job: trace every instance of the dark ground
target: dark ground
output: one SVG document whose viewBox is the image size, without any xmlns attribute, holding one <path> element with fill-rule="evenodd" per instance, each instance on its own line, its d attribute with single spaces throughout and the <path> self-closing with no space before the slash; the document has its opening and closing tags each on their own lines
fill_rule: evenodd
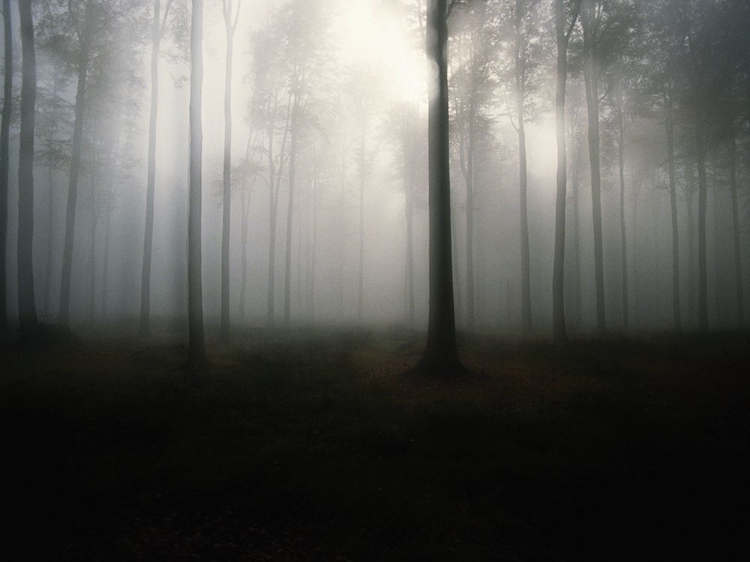
<svg viewBox="0 0 750 562">
<path fill-rule="evenodd" d="M 546 343 L 514 343 L 482 336 L 463 343 L 460 353 L 475 374 L 451 381 L 399 375 L 419 359 L 413 334 L 394 332 L 326 332 L 315 336 L 251 331 L 230 348 L 209 347 L 213 371 L 192 380 L 180 371 L 187 350 L 167 343 L 153 345 L 104 334 L 89 335 L 79 347 L 34 352 L 16 348 L 0 351 L 0 416 L 3 524 L 0 559 L 9 560 L 125 561 L 130 560 L 572 560 L 731 559 L 746 560 L 750 527 L 750 344 L 745 334 L 577 341 L 563 348 Z"/>
</svg>

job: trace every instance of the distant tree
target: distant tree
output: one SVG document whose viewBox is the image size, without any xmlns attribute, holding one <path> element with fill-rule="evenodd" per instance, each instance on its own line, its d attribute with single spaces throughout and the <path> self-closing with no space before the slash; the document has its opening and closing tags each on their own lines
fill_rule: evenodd
<svg viewBox="0 0 750 562">
<path fill-rule="evenodd" d="M 242 2 L 238 0 L 236 12 L 234 11 L 232 0 L 222 0 L 222 10 L 225 27 L 226 46 L 225 71 L 224 114 L 225 119 L 222 196 L 223 202 L 222 233 L 221 298 L 221 317 L 220 338 L 223 343 L 230 343 L 230 245 L 231 223 L 231 157 L 232 135 L 232 82 L 233 44 Z"/>
<path fill-rule="evenodd" d="M 148 337 L 150 333 L 151 274 L 154 220 L 154 208 L 156 173 L 156 139 L 159 95 L 158 91 L 160 47 L 171 5 L 173 0 L 167 0 L 163 14 L 161 10 L 161 0 L 153 0 L 153 17 L 151 29 L 151 90 L 148 145 L 148 151 L 145 230 L 141 282 L 141 296 L 139 334 L 143 337 Z"/>
<path fill-rule="evenodd" d="M 430 94 L 428 124 L 429 196 L 429 304 L 427 341 L 424 355 L 412 371 L 434 375 L 451 375 L 464 370 L 458 359 L 455 325 L 453 289 L 452 246 L 450 192 L 449 147 L 448 63 L 447 59 L 448 19 L 459 0 L 428 0 L 426 49 L 428 58 L 435 64 L 437 71 L 430 84 Z"/>
<path fill-rule="evenodd" d="M 10 7 L 10 0 L 3 0 L 4 44 L 4 92 L 2 114 L 2 120 L 0 126 L 0 342 L 4 342 L 8 336 L 7 314 L 6 255 L 8 212 L 9 156 L 9 141 L 12 107 L 13 89 L 12 91 L 13 60 L 12 21 Z"/>
<path fill-rule="evenodd" d="M 198 372 L 208 368 L 208 361 L 206 356 L 203 321 L 202 284 L 201 222 L 202 218 L 202 126 L 201 121 L 202 109 L 203 57 L 203 0 L 192 0 L 192 7 L 190 31 L 190 98 L 189 119 L 190 131 L 189 164 L 189 204 L 188 227 L 188 298 L 189 338 L 188 360 L 186 366 L 187 372 Z"/>
<path fill-rule="evenodd" d="M 567 341 L 567 331 L 565 322 L 564 299 L 565 224 L 567 191 L 567 158 L 565 112 L 566 86 L 568 71 L 567 51 L 573 29 L 577 21 L 581 4 L 581 0 L 572 0 L 570 8 L 570 17 L 566 16 L 564 0 L 554 0 L 555 28 L 557 52 L 556 89 L 555 113 L 556 117 L 557 166 L 556 180 L 557 186 L 555 222 L 555 246 L 553 268 L 552 306 L 553 310 L 553 340 L 563 343 Z"/>
<path fill-rule="evenodd" d="M 18 293 L 20 336 L 23 341 L 33 337 L 37 327 L 37 315 L 34 290 L 33 246 L 34 224 L 34 180 L 33 173 L 36 95 L 37 84 L 35 42 L 32 9 L 32 0 L 18 0 L 21 29 L 22 55 L 21 117 L 18 178 L 19 182 L 18 217 Z"/>
</svg>

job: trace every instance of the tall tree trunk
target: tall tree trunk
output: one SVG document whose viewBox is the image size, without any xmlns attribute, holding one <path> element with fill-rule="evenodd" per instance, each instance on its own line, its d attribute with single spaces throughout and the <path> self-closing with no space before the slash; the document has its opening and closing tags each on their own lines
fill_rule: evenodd
<svg viewBox="0 0 750 562">
<path fill-rule="evenodd" d="M 293 221 L 294 194 L 296 175 L 296 163 L 297 141 L 298 134 L 297 127 L 297 113 L 299 109 L 299 94 L 295 93 L 292 112 L 291 125 L 291 136 L 289 162 L 289 174 L 288 181 L 289 191 L 286 222 L 285 270 L 284 289 L 284 326 L 289 327 L 291 319 L 291 260 Z"/>
<path fill-rule="evenodd" d="M 314 179 L 313 186 L 313 225 L 312 244 L 310 266 L 310 285 L 309 289 L 310 297 L 310 318 L 313 322 L 315 319 L 315 280 L 317 255 L 318 219 L 318 205 L 317 207 L 318 197 L 317 193 L 318 185 L 318 181 Z"/>
<path fill-rule="evenodd" d="M 471 115 L 469 121 L 466 163 L 466 274 L 466 326 L 469 331 L 474 330 L 475 316 L 474 242 L 474 176 L 475 128 L 473 115 Z"/>
<path fill-rule="evenodd" d="M 696 233 L 695 222 L 693 181 L 692 172 L 686 164 L 685 169 L 685 173 L 687 177 L 686 205 L 687 211 L 688 247 L 688 269 L 689 273 L 688 280 L 688 319 L 692 324 L 695 320 L 696 298 L 695 282 L 696 278 L 696 265 L 695 260 L 696 256 L 695 243 Z"/>
<path fill-rule="evenodd" d="M 557 164 L 556 180 L 557 188 L 555 220 L 555 235 L 553 271 L 552 301 L 553 311 L 553 340 L 559 343 L 567 342 L 567 332 L 565 320 L 564 301 L 564 273 L 566 201 L 567 195 L 567 157 L 565 115 L 565 104 L 567 73 L 567 52 L 569 37 L 578 15 L 578 3 L 575 4 L 575 9 L 569 29 L 566 34 L 566 20 L 563 0 L 554 0 L 557 53 L 556 88 L 555 112 L 556 116 Z"/>
<path fill-rule="evenodd" d="M 626 187 L 625 172 L 625 130 L 624 107 L 622 87 L 621 81 L 618 82 L 616 95 L 617 100 L 618 136 L 618 161 L 620 188 L 620 218 L 621 252 L 622 288 L 623 324 L 625 331 L 629 330 L 628 274 L 627 245 L 625 214 L 625 191 Z"/>
<path fill-rule="evenodd" d="M 703 331 L 708 331 L 708 300 L 707 277 L 706 232 L 707 181 L 706 172 L 706 164 L 705 129 L 702 116 L 698 116 L 696 125 L 696 154 L 699 186 L 698 197 L 698 330 Z"/>
<path fill-rule="evenodd" d="M 111 208 L 108 202 L 105 217 L 105 232 L 103 253 L 102 276 L 101 312 L 102 320 L 106 320 L 108 309 L 108 289 L 109 261 L 110 234 L 111 230 Z"/>
<path fill-rule="evenodd" d="M 203 370 L 208 366 L 205 348 L 203 320 L 202 283 L 201 223 L 202 211 L 202 126 L 201 122 L 202 108 L 203 58 L 202 48 L 203 38 L 203 0 L 192 0 L 190 56 L 191 61 L 189 122 L 190 128 L 189 177 L 188 257 L 188 286 L 189 346 L 186 370 L 193 372 Z"/>
<path fill-rule="evenodd" d="M 45 271 L 45 294 L 43 304 L 43 314 L 47 315 L 51 315 L 52 283 L 53 253 L 54 235 L 54 203 L 53 170 L 51 166 L 48 169 L 48 189 L 47 240 L 47 260 Z"/>
<path fill-rule="evenodd" d="M 573 284 L 574 303 L 572 304 L 573 318 L 573 324 L 580 329 L 583 324 L 582 272 L 580 226 L 580 211 L 581 201 L 580 170 L 582 165 L 581 150 L 580 143 L 576 142 L 573 156 L 571 180 L 571 189 L 573 196 L 573 215 L 572 219 L 573 225 L 573 269 L 574 273 Z"/>
<path fill-rule="evenodd" d="M 741 251 L 738 198 L 736 143 L 735 134 L 733 129 L 728 148 L 729 155 L 730 181 L 732 208 L 732 225 L 734 257 L 737 314 L 737 328 L 741 330 L 744 328 L 744 304 Z"/>
<path fill-rule="evenodd" d="M 241 193 L 241 211 L 242 215 L 241 232 L 242 245 L 241 264 L 241 282 L 239 308 L 240 319 L 243 324 L 246 317 L 246 298 L 248 270 L 248 226 L 250 202 L 245 188 Z"/>
<path fill-rule="evenodd" d="M 671 219 L 672 239 L 672 292 L 674 327 L 677 332 L 682 331 L 682 323 L 680 303 L 679 245 L 676 181 L 674 139 L 674 129 L 671 84 L 664 100 L 665 110 L 665 122 L 667 141 Z"/>
<path fill-rule="evenodd" d="M 18 293 L 20 334 L 22 340 L 32 337 L 37 325 L 37 316 L 34 289 L 33 250 L 34 218 L 34 185 L 33 170 L 34 146 L 35 107 L 37 84 L 33 21 L 31 0 L 19 0 L 19 7 L 23 61 L 22 59 L 21 111 L 19 161 L 18 177 L 19 185 L 18 216 Z"/>
<path fill-rule="evenodd" d="M 232 135 L 232 75 L 233 53 L 233 40 L 236 23 L 232 22 L 233 13 L 232 0 L 225 0 L 223 4 L 226 39 L 224 110 L 224 122 L 223 192 L 222 240 L 221 261 L 221 315 L 220 340 L 225 344 L 229 343 L 231 338 L 230 291 L 230 247 L 231 225 L 231 157 Z"/>
<path fill-rule="evenodd" d="M 142 337 L 148 337 L 150 333 L 150 292 L 153 242 L 155 185 L 157 116 L 158 108 L 158 67 L 161 35 L 160 14 L 160 0 L 154 0 L 154 12 L 152 26 L 151 79 L 151 92 L 149 126 L 148 149 L 147 185 L 146 196 L 146 211 L 144 241 L 141 286 L 141 299 L 139 332 Z"/>
<path fill-rule="evenodd" d="M 424 356 L 414 370 L 418 372 L 441 375 L 452 374 L 462 370 L 458 357 L 455 328 L 455 317 L 453 297 L 453 284 L 449 158 L 449 119 L 447 65 L 447 43 L 448 37 L 446 0 L 430 0 L 428 6 L 427 55 L 437 66 L 437 79 L 431 86 L 428 121 L 429 187 L 429 312 L 427 342 Z"/>
<path fill-rule="evenodd" d="M 87 4 L 84 27 L 82 34 L 80 50 L 77 63 L 77 83 L 74 128 L 72 142 L 71 164 L 68 191 L 62 268 L 59 316 L 59 321 L 63 326 L 68 326 L 70 313 L 70 300 L 76 209 L 81 159 L 86 98 L 87 76 L 88 71 L 91 28 L 93 24 L 91 14 Z"/>
<path fill-rule="evenodd" d="M 275 268 L 276 225 L 275 184 L 275 169 L 273 149 L 274 139 L 274 129 L 273 122 L 268 131 L 269 137 L 268 157 L 269 167 L 269 249 L 268 272 L 267 305 L 267 323 L 269 327 L 273 326 L 275 321 L 274 314 Z"/>
<path fill-rule="evenodd" d="M 12 112 L 12 93 L 13 59 L 12 22 L 10 4 L 10 0 L 3 0 L 4 40 L 4 93 L 1 124 L 0 129 L 0 344 L 8 338 L 7 313 L 6 254 L 7 248 L 8 198 L 9 172 L 9 137 Z"/>
<path fill-rule="evenodd" d="M 413 200 L 414 178 L 414 137 L 413 124 L 410 114 L 408 124 L 407 151 L 405 155 L 405 166 L 404 175 L 406 179 L 405 184 L 405 214 L 407 247 L 406 251 L 407 257 L 406 271 L 407 281 L 407 322 L 410 327 L 414 327 L 415 317 L 414 280 L 414 241 L 413 224 L 414 204 Z"/>
<path fill-rule="evenodd" d="M 359 202 L 359 224 L 360 228 L 359 237 L 359 259 L 358 282 L 358 295 L 357 316 L 360 323 L 363 319 L 364 293 L 364 242 L 365 238 L 364 231 L 364 198 L 366 179 L 366 157 L 365 128 L 363 124 L 362 135 L 360 141 L 360 179 Z"/>
<path fill-rule="evenodd" d="M 522 0 L 517 0 L 515 11 L 515 76 L 516 110 L 519 160 L 520 224 L 521 234 L 521 309 L 522 331 L 527 334 L 532 331 L 530 272 L 530 249 L 528 219 L 527 190 L 528 179 L 527 170 L 527 159 L 525 125 L 525 110 L 524 112 L 526 74 L 525 61 L 522 51 L 521 27 L 523 22 L 524 8 Z"/>
<path fill-rule="evenodd" d="M 591 174 L 592 206 L 594 241 L 597 331 L 600 335 L 606 331 L 603 255 L 603 243 L 601 197 L 600 143 L 599 116 L 598 73 L 594 44 L 595 6 L 595 0 L 582 0 L 582 23 L 584 35 L 584 72 L 587 106 L 589 155 Z"/>
<path fill-rule="evenodd" d="M 96 281 L 96 229 L 98 221 L 98 197 L 96 179 L 96 169 L 97 165 L 95 161 L 93 167 L 91 174 L 90 186 L 92 191 L 92 218 L 89 245 L 89 290 L 88 294 L 89 302 L 89 320 L 92 324 L 95 319 L 95 303 Z"/>
</svg>

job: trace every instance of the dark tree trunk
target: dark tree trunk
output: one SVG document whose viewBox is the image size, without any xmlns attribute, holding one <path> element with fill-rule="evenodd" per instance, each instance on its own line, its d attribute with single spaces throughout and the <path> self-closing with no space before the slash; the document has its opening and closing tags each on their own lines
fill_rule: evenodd
<svg viewBox="0 0 750 562">
<path fill-rule="evenodd" d="M 594 0 L 582 0 L 582 22 L 584 34 L 584 72 L 587 106 L 589 155 L 591 174 L 592 206 L 594 242 L 595 282 L 596 288 L 596 318 L 597 332 L 601 334 L 606 332 L 603 256 L 603 242 L 601 200 L 600 137 L 599 122 L 598 72 L 594 44 L 595 9 Z"/>
<path fill-rule="evenodd" d="M 208 365 L 205 349 L 202 296 L 202 263 L 201 240 L 202 194 L 202 127 L 201 122 L 202 100 L 203 62 L 202 46 L 203 40 L 203 0 L 192 0 L 190 56 L 191 60 L 189 123 L 190 127 L 188 247 L 188 285 L 189 347 L 186 371 L 194 372 L 206 369 Z"/>
<path fill-rule="evenodd" d="M 665 122 L 667 141 L 670 200 L 672 238 L 672 292 L 674 327 L 677 332 L 682 331 L 682 323 L 680 301 L 679 246 L 679 238 L 677 204 L 674 138 L 674 127 L 671 88 L 665 95 Z"/>
<path fill-rule="evenodd" d="M 276 215 L 275 192 L 275 169 L 273 149 L 274 139 L 274 125 L 272 123 L 268 130 L 269 138 L 268 156 L 269 168 L 269 249 L 268 272 L 267 303 L 267 323 L 269 327 L 273 326 L 275 321 L 274 314 L 275 267 L 276 225 Z"/>
<path fill-rule="evenodd" d="M 695 260 L 696 256 L 695 241 L 695 232 L 694 193 L 693 189 L 694 183 L 692 173 L 686 164 L 685 169 L 687 184 L 686 196 L 688 248 L 688 269 L 689 273 L 688 280 L 688 322 L 695 323 L 695 317 L 696 301 L 695 294 L 695 277 L 696 265 Z"/>
<path fill-rule="evenodd" d="M 567 341 L 567 333 L 564 306 L 564 273 L 566 201 L 567 195 L 567 157 L 565 115 L 565 104 L 567 73 L 567 52 L 569 37 L 578 15 L 577 2 L 569 29 L 566 34 L 566 20 L 563 0 L 554 0 L 557 51 L 556 96 L 555 111 L 556 119 L 557 163 L 556 181 L 557 187 L 555 222 L 555 246 L 553 268 L 552 302 L 553 308 L 553 340 L 562 343 Z"/>
<path fill-rule="evenodd" d="M 158 100 L 158 67 L 161 35 L 160 14 L 160 0 L 154 0 L 154 13 L 152 27 L 151 78 L 151 92 L 148 145 L 148 158 L 145 225 L 141 288 L 141 300 L 139 333 L 143 337 L 148 337 L 150 333 L 150 294 L 152 259 L 154 216 L 156 153 L 156 143 Z"/>
<path fill-rule="evenodd" d="M 429 178 L 429 313 L 427 343 L 424 356 L 413 371 L 437 375 L 450 375 L 464 370 L 458 359 L 455 326 L 453 291 L 449 157 L 449 130 L 447 60 L 447 0 L 430 0 L 428 7 L 427 55 L 437 66 L 437 81 L 431 85 L 433 89 L 429 104 L 428 130 Z"/>
<path fill-rule="evenodd" d="M 242 243 L 241 266 L 241 281 L 239 308 L 240 320 L 244 323 L 246 315 L 246 297 L 247 287 L 248 265 L 248 226 L 250 203 L 250 197 L 245 188 L 241 193 L 241 211 L 242 215 L 241 234 Z"/>
<path fill-rule="evenodd" d="M 414 178 L 414 162 L 415 138 L 414 123 L 410 113 L 407 123 L 406 149 L 404 157 L 405 163 L 404 175 L 405 179 L 405 207 L 406 239 L 407 243 L 406 254 L 406 274 L 407 280 L 406 284 L 407 296 L 407 322 L 410 327 L 414 326 L 415 318 L 414 279 L 414 263 L 413 224 L 414 204 L 413 200 Z"/>
<path fill-rule="evenodd" d="M 473 330 L 475 321 L 475 299 L 474 260 L 474 193 L 475 131 L 474 118 L 472 109 L 469 124 L 466 161 L 466 283 L 466 326 L 469 331 Z"/>
<path fill-rule="evenodd" d="M 523 20 L 523 4 L 522 0 L 517 0 L 515 12 L 515 72 L 516 106 L 519 162 L 520 217 L 521 239 L 521 309 L 522 331 L 527 334 L 532 331 L 531 300 L 530 275 L 530 249 L 528 219 L 527 190 L 528 179 L 527 172 L 527 160 L 524 107 L 525 103 L 525 90 L 526 74 L 525 61 L 522 51 L 521 29 Z"/>
<path fill-rule="evenodd" d="M 37 325 L 37 316 L 34 289 L 33 250 L 34 218 L 34 185 L 33 170 L 34 146 L 35 107 L 37 84 L 34 33 L 31 0 L 19 0 L 19 5 L 22 51 L 23 56 L 22 63 L 21 114 L 18 182 L 19 180 L 18 223 L 18 293 L 20 335 L 22 340 L 32 337 Z"/>
<path fill-rule="evenodd" d="M 92 218 L 89 245 L 89 290 L 88 294 L 89 302 L 89 320 L 92 324 L 95 319 L 95 303 L 96 281 L 96 230 L 99 216 L 98 213 L 98 197 L 97 174 L 96 172 L 97 164 L 95 160 L 91 174 L 90 186 L 92 191 L 91 201 L 92 199 Z"/>
<path fill-rule="evenodd" d="M 708 300 L 707 277 L 706 232 L 707 181 L 706 172 L 706 164 L 705 129 L 702 117 L 698 116 L 696 126 L 696 154 L 699 186 L 698 197 L 698 330 L 703 331 L 708 331 Z"/>
<path fill-rule="evenodd" d="M 737 317 L 737 328 L 741 330 L 744 328 L 744 304 L 742 271 L 741 248 L 740 234 L 737 175 L 737 162 L 735 133 L 733 129 L 728 148 L 729 156 L 730 183 L 732 207 L 732 224 L 735 274 Z"/>
<path fill-rule="evenodd" d="M 74 238 L 76 212 L 79 176 L 80 172 L 86 97 L 87 75 L 88 71 L 91 28 L 92 24 L 91 15 L 87 8 L 85 16 L 85 21 L 81 39 L 81 45 L 77 63 L 77 83 L 74 128 L 72 142 L 71 164 L 68 191 L 63 256 L 59 316 L 59 321 L 63 326 L 68 326 L 70 313 L 70 300 Z"/>
<path fill-rule="evenodd" d="M 6 260 L 8 205 L 9 164 L 9 138 L 12 109 L 13 44 L 12 37 L 12 26 L 10 6 L 10 0 L 3 0 L 4 40 L 4 93 L 2 113 L 2 119 L 0 127 L 0 343 L 6 341 L 8 336 L 7 309 Z"/>
<path fill-rule="evenodd" d="M 224 135 L 223 180 L 222 254 L 221 271 L 221 315 L 220 340 L 226 344 L 230 342 L 231 336 L 230 293 L 230 247 L 231 225 L 231 155 L 232 133 L 232 113 L 231 109 L 232 97 L 232 81 L 233 41 L 235 26 L 232 21 L 233 12 L 232 5 L 232 0 L 225 0 L 223 7 L 224 13 L 226 40 L 224 111 L 225 124 Z"/>
<path fill-rule="evenodd" d="M 624 107 L 622 87 L 621 81 L 617 86 L 617 93 L 618 143 L 618 161 L 620 188 L 620 218 L 621 252 L 622 289 L 623 324 L 625 331 L 629 330 L 628 273 L 627 246 L 627 239 L 625 215 L 625 192 L 626 188 L 625 171 L 625 130 Z"/>
</svg>

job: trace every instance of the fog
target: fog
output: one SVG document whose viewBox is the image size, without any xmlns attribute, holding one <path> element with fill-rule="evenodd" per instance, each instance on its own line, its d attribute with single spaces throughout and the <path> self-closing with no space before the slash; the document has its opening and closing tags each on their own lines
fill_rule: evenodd
<svg viewBox="0 0 750 562">
<path fill-rule="evenodd" d="M 435 70 L 425 55 L 426 4 L 420 0 L 236 0 L 205 2 L 202 125 L 202 304 L 208 340 L 219 339 L 222 314 L 222 263 L 226 32 L 222 10 L 230 10 L 234 27 L 231 96 L 231 203 L 228 272 L 229 323 L 233 333 L 246 327 L 353 325 L 426 329 L 428 317 L 428 84 Z M 566 93 L 567 176 L 564 281 L 565 323 L 570 334 L 743 328 L 746 321 L 743 299 L 749 288 L 748 134 L 750 122 L 750 54 L 747 4 L 740 0 L 662 1 L 594 0 L 593 41 L 587 45 L 575 3 L 565 3 L 569 32 Z M 134 333 L 143 326 L 142 291 L 146 215 L 154 2 L 128 0 L 34 1 L 37 84 L 33 195 L 33 295 L 40 322 L 59 323 L 66 238 L 82 45 L 89 44 L 81 135 L 70 281 L 69 325 L 73 328 L 113 327 Z M 555 131 L 555 42 L 553 1 L 457 1 L 448 22 L 451 196 L 455 311 L 458 330 L 547 337 L 552 335 L 557 155 Z M 188 315 L 188 250 L 190 54 L 190 2 L 161 0 L 150 308 L 151 334 L 184 333 Z M 16 339 L 19 319 L 19 134 L 22 55 L 16 3 L 11 4 L 13 110 L 9 125 L 5 289 L 9 338 Z M 592 141 L 600 162 L 603 294 L 598 294 L 595 213 L 592 197 Z M 519 92 L 525 141 L 527 188 L 519 180 Z M 599 140 L 593 140 L 585 83 L 594 81 Z M 524 275 L 523 199 L 528 223 L 528 276 Z M 706 324 L 701 318 L 701 263 L 706 269 Z M 699 202 L 704 174 L 706 202 Z"/>
</svg>

